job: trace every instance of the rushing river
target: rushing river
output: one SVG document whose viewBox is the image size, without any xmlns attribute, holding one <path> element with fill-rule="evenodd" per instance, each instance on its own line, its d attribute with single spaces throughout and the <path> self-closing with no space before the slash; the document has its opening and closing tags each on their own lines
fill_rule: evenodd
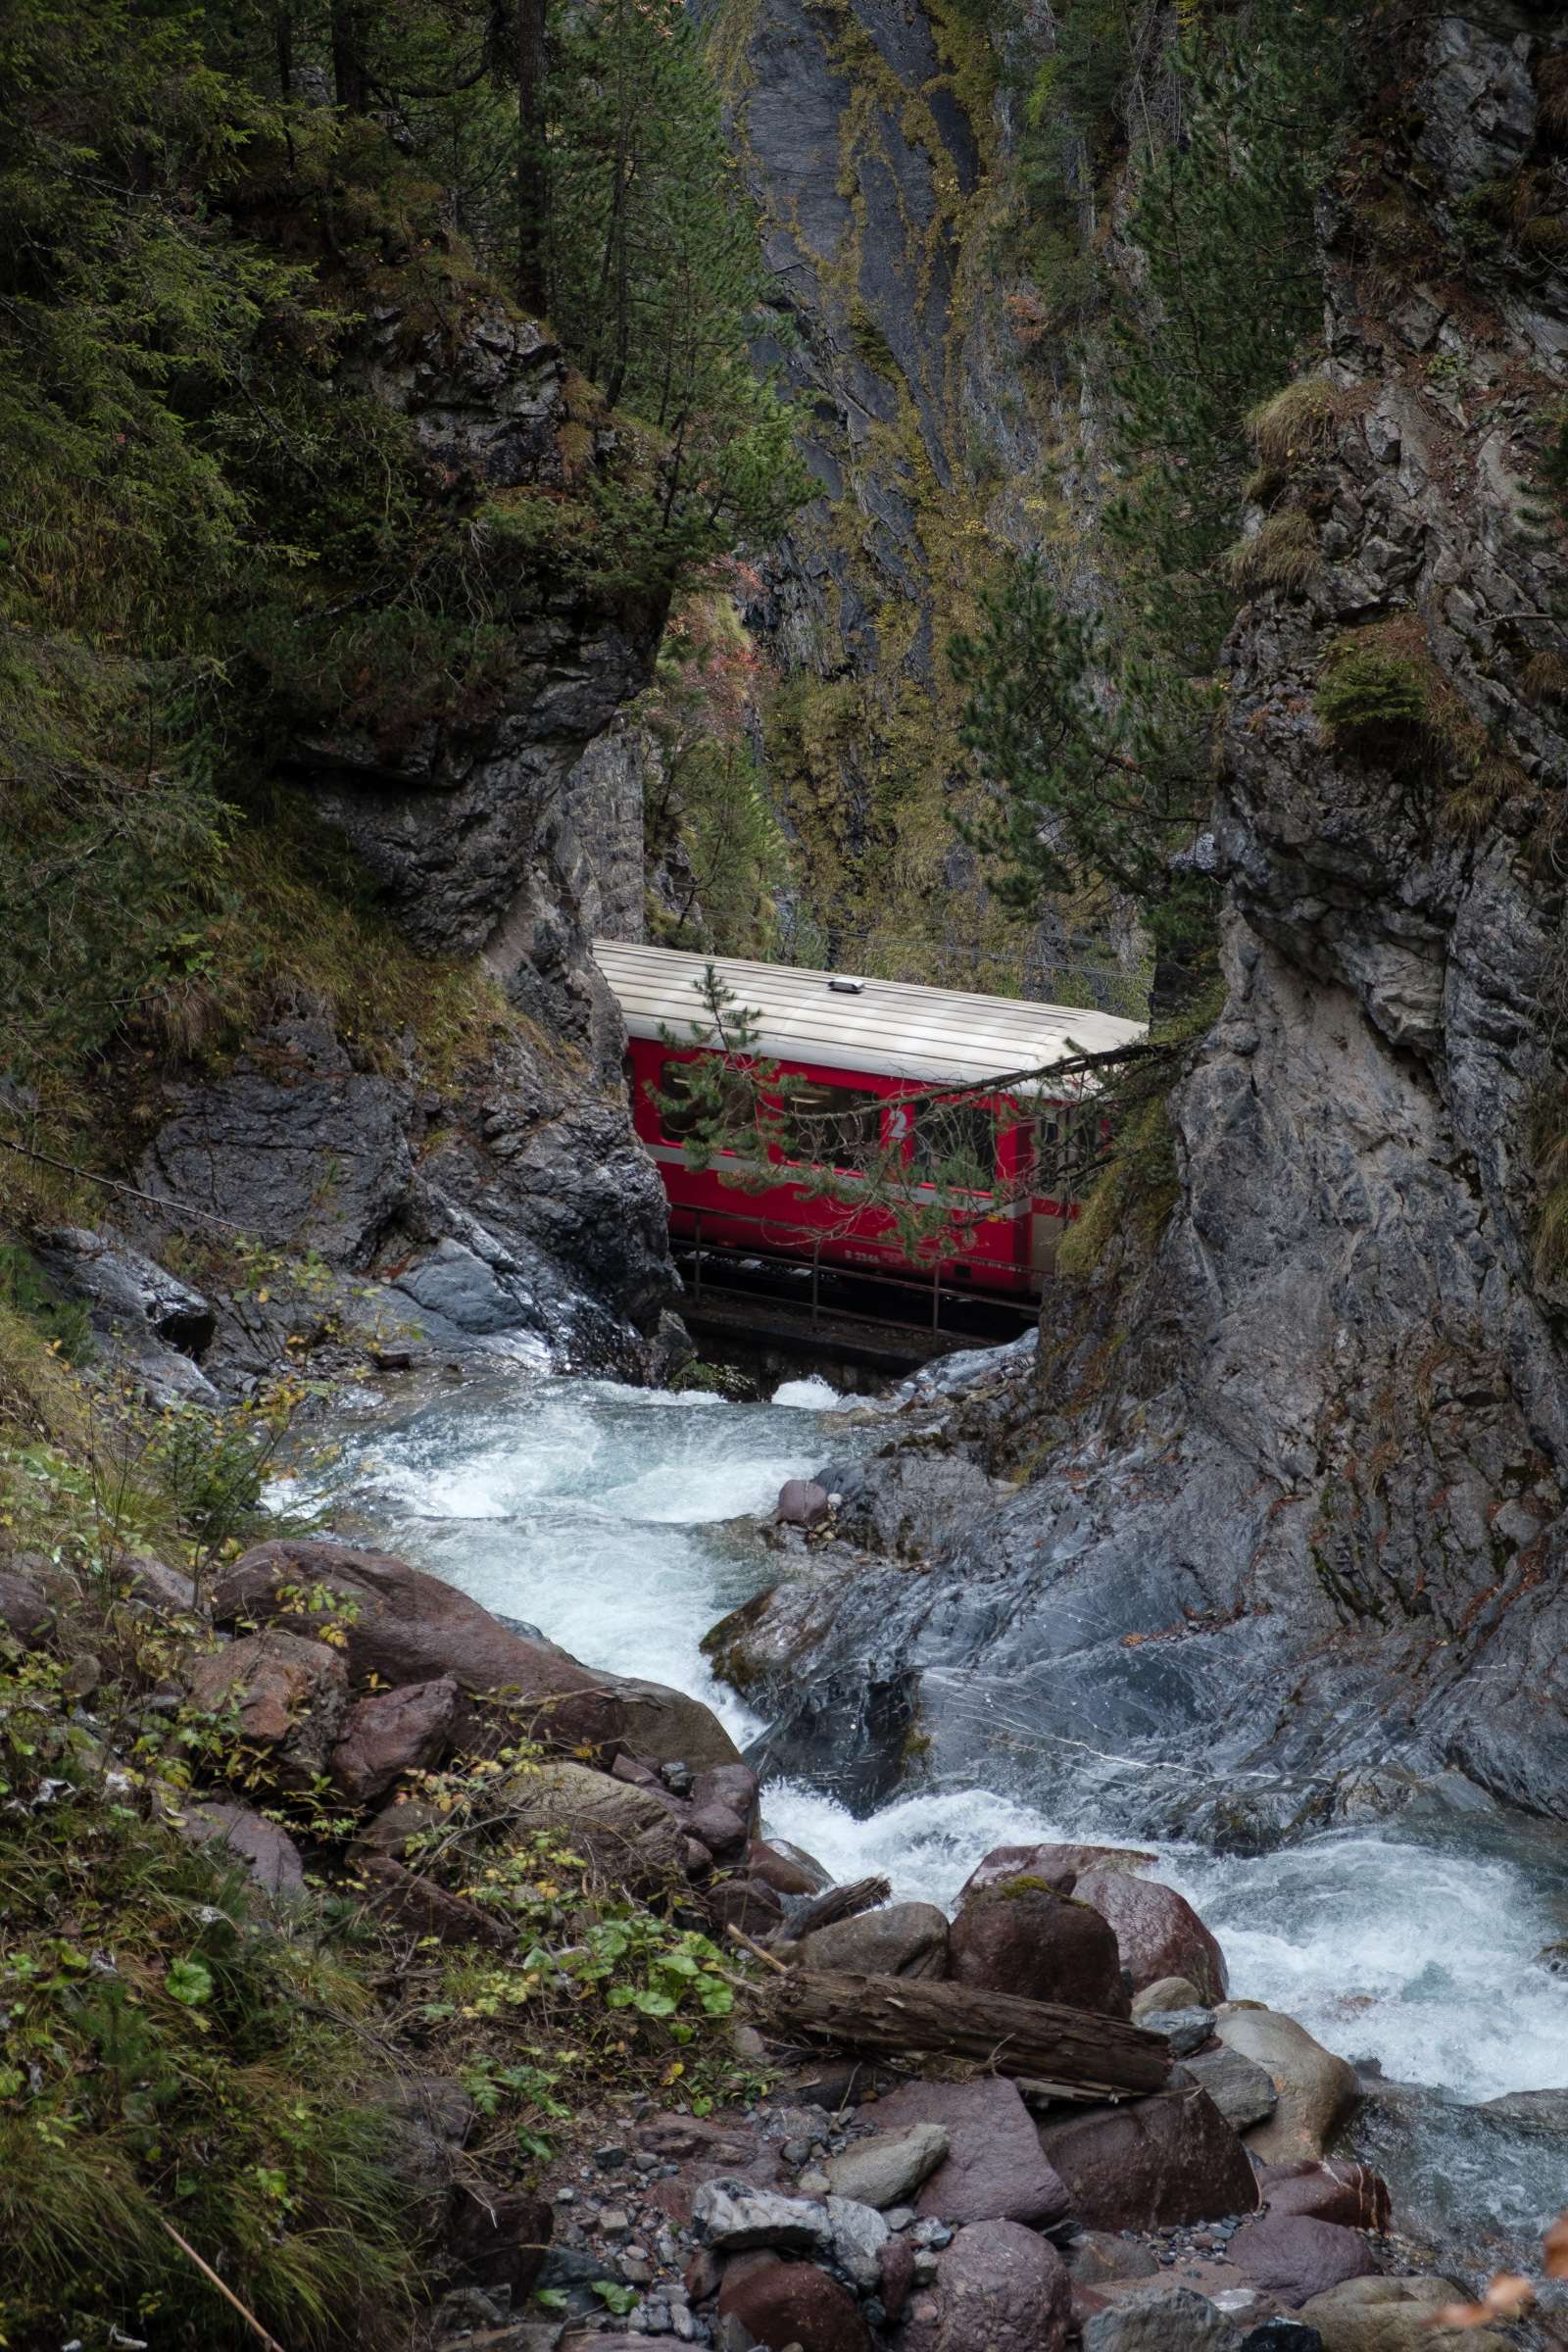
<svg viewBox="0 0 1568 2352">
<path fill-rule="evenodd" d="M 698 1645 L 707 1629 L 769 1580 L 771 1557 L 741 1521 L 770 1509 L 780 1484 L 857 1442 L 825 1381 L 792 1380 L 755 1406 L 512 1370 L 418 1401 L 370 1405 L 350 1428 L 329 1482 L 333 1507 L 507 1617 L 533 1625 L 588 1664 L 675 1684 L 708 1699 L 742 1741 L 761 1728 L 733 1695 L 713 1685 Z M 1527 2255 L 1542 2224 L 1568 2202 L 1568 2141 L 1553 2133 L 1506 2133 L 1473 2118 L 1466 2106 L 1508 2092 L 1568 2085 L 1568 1982 L 1538 1965 L 1541 1946 L 1568 1931 L 1562 1846 L 1485 1810 L 1420 1836 L 1389 1830 L 1336 1833 L 1245 1860 L 1166 1846 L 1160 1874 L 1182 1887 L 1222 1938 L 1235 1993 L 1289 2010 L 1332 2048 L 1439 2094 L 1372 2127 L 1371 2150 L 1394 2180 L 1396 2208 L 1485 2262 L 1493 2252 Z M 993 1844 L 1096 1833 L 1093 1819 L 1050 1814 L 976 1788 L 913 1794 L 861 1821 L 814 1790 L 780 1783 L 763 1789 L 768 1829 L 810 1849 L 837 1878 L 885 1870 L 899 1894 L 950 1905 L 975 1862 Z"/>
</svg>

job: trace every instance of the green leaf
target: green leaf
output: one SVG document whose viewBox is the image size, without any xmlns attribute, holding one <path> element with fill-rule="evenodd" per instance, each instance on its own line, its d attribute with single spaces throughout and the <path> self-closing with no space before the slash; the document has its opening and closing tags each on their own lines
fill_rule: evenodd
<svg viewBox="0 0 1568 2352">
<path fill-rule="evenodd" d="M 165 1980 L 166 1988 L 172 1998 L 184 2005 L 193 2008 L 202 2007 L 212 1996 L 214 1987 L 211 1971 L 199 1960 L 180 1960 L 172 1963 Z"/>
</svg>

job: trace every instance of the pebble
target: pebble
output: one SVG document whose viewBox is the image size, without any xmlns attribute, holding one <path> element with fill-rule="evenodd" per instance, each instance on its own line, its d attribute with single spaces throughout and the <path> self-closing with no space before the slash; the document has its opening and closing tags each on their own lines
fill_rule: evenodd
<svg viewBox="0 0 1568 2352">
<path fill-rule="evenodd" d="M 944 2248 L 952 2242 L 954 2231 L 948 2225 L 936 2219 L 926 2219 L 916 2223 L 911 2233 L 914 2241 L 918 2245 L 931 2248 Z"/>
<path fill-rule="evenodd" d="M 913 2283 L 918 2286 L 927 2286 L 935 2283 L 938 2276 L 939 2266 L 935 2252 L 928 2248 L 922 2247 L 914 2253 L 912 2273 Z"/>
<path fill-rule="evenodd" d="M 576 2191 L 569 2187 L 564 2187 L 555 2192 L 553 2200 L 557 2205 L 569 2206 L 576 2202 Z"/>
<path fill-rule="evenodd" d="M 622 2144 L 610 2143 L 593 2151 L 592 2161 L 602 2170 L 616 2170 L 627 2162 L 629 2150 Z"/>
<path fill-rule="evenodd" d="M 628 2249 L 620 2258 L 619 2267 L 623 2278 L 628 2284 L 643 2288 L 653 2282 L 654 2267 L 643 2253 Z"/>
<path fill-rule="evenodd" d="M 914 2209 L 905 2206 L 897 2206 L 885 2212 L 884 2218 L 890 2230 L 899 2232 L 908 2229 L 916 2219 Z"/>
<path fill-rule="evenodd" d="M 630 2217 L 625 2211 L 617 2208 L 606 2208 L 599 2217 L 600 2227 L 606 2236 L 628 2236 L 631 2229 Z"/>
</svg>

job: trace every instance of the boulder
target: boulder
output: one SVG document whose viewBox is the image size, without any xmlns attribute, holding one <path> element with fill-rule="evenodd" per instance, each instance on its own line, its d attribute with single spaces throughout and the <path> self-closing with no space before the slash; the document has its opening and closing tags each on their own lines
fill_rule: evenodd
<svg viewBox="0 0 1568 2352">
<path fill-rule="evenodd" d="M 1160 2265 L 1150 2247 L 1112 2232 L 1087 2230 L 1080 2231 L 1063 2252 L 1074 2285 L 1093 2286 L 1106 2282 L 1158 2278 Z"/>
<path fill-rule="evenodd" d="M 759 1778 L 753 1768 L 743 1761 L 702 1767 L 694 1773 L 690 1801 L 696 1809 L 710 1805 L 720 1806 L 746 1823 L 748 1837 L 755 1837 L 760 1830 Z"/>
<path fill-rule="evenodd" d="M 940 2301 L 934 2352 L 1061 2352 L 1068 2340 L 1072 2291 L 1066 2268 L 1055 2249 L 1033 2231 L 1010 2220 L 977 2222 L 960 2229 L 939 2264 Z"/>
<path fill-rule="evenodd" d="M 889 2225 L 875 2208 L 860 2201 L 830 2193 L 824 2200 L 832 2240 L 833 2261 L 837 2270 L 860 2294 L 874 2293 L 880 2281 L 880 2256 L 891 2235 Z"/>
<path fill-rule="evenodd" d="M 732 1862 L 743 1853 L 749 1842 L 746 1823 L 742 1817 L 716 1801 L 692 1806 L 687 1812 L 681 1825 L 685 1835 L 702 1845 L 711 1861 Z"/>
<path fill-rule="evenodd" d="M 332 1752 L 329 1770 L 333 1782 L 350 1803 L 364 1806 L 384 1793 L 407 1771 L 428 1768 L 439 1758 L 448 1742 L 459 1708 L 460 1692 L 456 1681 L 449 1676 L 365 1696 L 350 1707 L 342 1738 Z"/>
<path fill-rule="evenodd" d="M 366 1886 L 366 1899 L 372 1909 L 396 1928 L 417 1936 L 433 1936 L 443 1943 L 460 1946 L 476 1942 L 498 1949 L 511 1947 L 515 1939 L 512 1927 L 500 1918 L 409 1869 L 391 1855 L 368 1852 L 357 1844 L 349 1854 Z"/>
<path fill-rule="evenodd" d="M 780 1524 L 811 1529 L 823 1523 L 830 1516 L 831 1505 L 827 1490 L 814 1480 L 791 1478 L 780 1488 L 774 1518 Z"/>
<path fill-rule="evenodd" d="M 534 1735 L 571 1744 L 604 1742 L 623 1734 L 626 1718 L 619 1700 L 607 1692 L 606 1682 L 554 1647 L 514 1634 L 486 1609 L 454 1587 L 393 1556 L 322 1541 L 277 1540 L 254 1547 L 219 1573 L 212 1595 L 213 1614 L 220 1624 L 321 1621 L 308 1599 L 320 1591 L 336 1599 L 346 1664 L 357 1684 L 372 1680 L 395 1687 L 451 1676 L 467 1697 L 496 1694 L 519 1704 Z M 641 1737 L 633 1744 L 639 1753 L 656 1753 Z"/>
<path fill-rule="evenodd" d="M 1162 2035 L 1177 2058 L 1185 2058 L 1197 2053 L 1212 2037 L 1215 2020 L 1213 2011 L 1199 2006 L 1173 2011 L 1148 2010 L 1139 2021 L 1146 2030 Z"/>
<path fill-rule="evenodd" d="M 982 1989 L 1125 2017 L 1129 2010 L 1116 1936 L 1100 1912 L 1025 1875 L 977 1887 L 965 1896 L 949 1935 L 949 1974 L 955 1981 Z"/>
<path fill-rule="evenodd" d="M 624 1740 L 634 1755 L 658 1764 L 684 1762 L 695 1773 L 742 1764 L 740 1748 L 713 1710 L 690 1694 L 651 1681 L 608 1675 L 592 1678 L 611 1691 L 618 1707 Z"/>
<path fill-rule="evenodd" d="M 1332 2135 L 1356 2103 L 1357 2085 L 1353 2068 L 1322 2047 L 1301 2026 L 1285 2014 L 1250 2004 L 1226 2004 L 1217 2012 L 1215 2032 L 1223 2043 L 1262 2067 L 1274 2084 L 1278 2102 L 1270 2119 L 1248 2133 L 1248 2145 L 1262 2160 L 1271 2164 L 1321 2158 Z"/>
<path fill-rule="evenodd" d="M 734 2322 L 744 2332 L 741 2338 L 773 2352 L 786 2352 L 793 2345 L 801 2352 L 869 2352 L 873 2338 L 853 2295 L 839 2282 L 813 2264 L 794 2261 L 760 2264 L 733 2278 L 726 2276 L 718 2292 L 719 2323 Z M 641 2345 L 647 2338 L 630 2339 Z"/>
<path fill-rule="evenodd" d="M 1185 1977 L 1178 1976 L 1160 1979 L 1133 1995 L 1131 2010 L 1134 2023 L 1142 2023 L 1148 2013 L 1185 2010 L 1202 2005 L 1197 1987 Z"/>
<path fill-rule="evenodd" d="M 1124 2103 L 1067 2110 L 1038 2126 L 1040 2145 L 1066 2186 L 1073 2216 L 1086 2227 L 1107 2230 L 1178 2226 L 1256 2211 L 1258 2199 L 1253 2173 L 1243 2146 L 1205 2093 L 1197 2088 L 1177 2088 Z"/>
<path fill-rule="evenodd" d="M 891 2321 L 896 2322 L 902 2316 L 913 2282 L 914 2248 L 906 2235 L 890 2234 L 881 2251 L 877 2296 Z"/>
<path fill-rule="evenodd" d="M 825 2205 L 817 2201 L 791 2197 L 757 2187 L 739 2179 L 725 2178 L 702 2182 L 693 2199 L 693 2224 L 700 2240 L 723 2255 L 758 2249 L 811 2255 L 823 2261 L 832 2260 L 834 2234 Z"/>
<path fill-rule="evenodd" d="M 754 1839 L 749 1843 L 745 1859 L 745 1874 L 761 1881 L 782 1895 L 808 1897 L 823 1890 L 832 1884 L 831 1875 L 808 1853 L 787 1841 Z"/>
<path fill-rule="evenodd" d="M 949 1927 L 947 1916 L 933 1905 L 918 1902 L 895 1904 L 821 1928 L 805 1937 L 800 1947 L 799 1965 L 829 1971 L 939 1979 L 947 1975 Z"/>
<path fill-rule="evenodd" d="M 267 1893 L 287 1893 L 304 1886 L 304 1868 L 298 1849 L 285 1831 L 244 1803 L 216 1797 L 187 1802 L 180 1811 L 168 1817 L 186 1839 L 205 1846 L 216 1861 L 240 1863 Z"/>
<path fill-rule="evenodd" d="M 45 1637 L 54 1621 L 55 1609 L 40 1588 L 27 1577 L 7 1570 L 0 1570 L 0 1634 L 8 1634 L 24 1647 L 35 1647 Z"/>
<path fill-rule="evenodd" d="M 1136 1872 L 1154 1866 L 1157 1856 L 1141 1851 L 1066 1842 L 1053 1842 L 1030 1845 L 1004 1845 L 989 1850 L 960 1890 L 960 1906 L 972 1892 L 1004 1880 L 1026 1877 L 1036 1879 L 1059 1892 L 1072 1894 L 1078 1875 L 1093 1870 L 1122 1870 Z"/>
<path fill-rule="evenodd" d="M 1024 2103 L 1012 2082 L 999 2076 L 960 2082 L 912 2082 L 879 2100 L 872 2112 L 884 2130 L 904 2131 L 918 2125 L 937 2125 L 948 2134 L 949 2154 L 913 2199 L 918 2214 L 956 2225 L 995 2221 L 1044 2228 L 1063 2219 L 1070 2209 L 1067 2189 L 1042 2149 Z"/>
<path fill-rule="evenodd" d="M 1243 2340 L 1240 2329 L 1205 2297 L 1182 2286 L 1164 2285 L 1119 2303 L 1089 2318 L 1082 2332 L 1083 2352 L 1241 2352 Z"/>
<path fill-rule="evenodd" d="M 1115 1933 L 1122 1964 L 1130 1973 L 1135 1992 L 1178 1974 L 1190 1980 L 1205 2006 L 1224 1998 L 1227 1987 L 1226 1966 L 1218 1942 L 1193 1909 L 1175 1889 L 1122 1868 L 1100 1866 L 1079 1873 L 1075 1889 L 1079 1899 L 1090 1904 L 1105 1918 Z"/>
<path fill-rule="evenodd" d="M 1388 2185 L 1376 2172 L 1351 2159 L 1339 2159 L 1318 2163 L 1304 2161 L 1283 2166 L 1263 2166 L 1259 2178 L 1261 2192 L 1270 2215 L 1289 2215 L 1335 2223 L 1348 2228 L 1384 2232 L 1391 2227 L 1392 2213 Z"/>
<path fill-rule="evenodd" d="M 504 1806 L 520 1830 L 564 1836 L 605 1880 L 648 1891 L 683 1874 L 680 1828 L 664 1802 L 653 1793 L 576 1762 L 554 1760 L 512 1774 L 489 1794 L 491 1810 Z"/>
<path fill-rule="evenodd" d="M 783 1924 L 784 1907 L 782 1897 L 763 1880 L 745 1875 L 722 1879 L 704 1888 L 705 1897 L 714 1927 L 720 1931 L 730 1926 L 754 1939 L 764 1938 L 774 1934 Z"/>
<path fill-rule="evenodd" d="M 913 2125 L 901 2132 L 882 2131 L 851 2143 L 843 2153 L 830 2159 L 823 2168 L 834 2193 L 883 2210 L 908 2202 L 950 2152 L 949 2133 L 941 2124 L 930 2122 Z"/>
<path fill-rule="evenodd" d="M 1467 2291 L 1450 2279 L 1425 2277 L 1365 2277 L 1355 2278 L 1308 2299 L 1299 2316 L 1317 2331 L 1325 2352 L 1518 2352 L 1512 2337 L 1494 2329 L 1460 2330 L 1433 2328 L 1434 2311 L 1446 2304 L 1470 2301 Z"/>
<path fill-rule="evenodd" d="M 1229 2256 L 1246 2278 L 1295 2308 L 1347 2281 L 1377 2273 L 1379 2265 L 1364 2237 L 1357 2231 L 1333 2223 L 1290 2215 L 1269 2215 L 1245 2225 L 1230 2241 Z"/>
<path fill-rule="evenodd" d="M 1182 2061 L 1182 2074 L 1204 2089 L 1235 2132 L 1242 2133 L 1272 2115 L 1280 2098 L 1270 2075 L 1260 2066 L 1237 2050 L 1223 2047 L 1192 2053 Z"/>
<path fill-rule="evenodd" d="M 488 2290 L 505 2286 L 519 2300 L 528 2294 L 543 2265 L 553 2225 L 553 2208 L 539 2194 L 524 2188 L 491 2186 L 481 2195 L 464 2189 L 448 2226 L 448 2244 L 457 2282 Z"/>
<path fill-rule="evenodd" d="M 1277 2315 L 1250 2329 L 1244 2339 L 1242 2352 L 1324 2352 L 1322 2338 L 1316 2329 L 1291 2316 Z"/>
<path fill-rule="evenodd" d="M 235 1735 L 247 1747 L 263 1752 L 280 1787 L 309 1789 L 324 1775 L 349 1706 L 344 1659 L 330 1646 L 270 1627 L 195 1660 L 188 1672 L 187 1688 L 192 1706 L 205 1713 L 232 1721 Z"/>
</svg>

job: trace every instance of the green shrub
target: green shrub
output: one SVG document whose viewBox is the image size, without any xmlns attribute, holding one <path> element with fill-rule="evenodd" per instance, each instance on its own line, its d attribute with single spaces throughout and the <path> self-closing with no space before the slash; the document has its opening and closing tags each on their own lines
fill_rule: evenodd
<svg viewBox="0 0 1568 2352">
<path fill-rule="evenodd" d="M 1434 713 L 1430 664 L 1411 655 L 1351 637 L 1339 639 L 1331 649 L 1314 694 L 1314 710 L 1323 726 L 1338 736 L 1375 740 L 1407 739 L 1429 728 Z"/>
</svg>

